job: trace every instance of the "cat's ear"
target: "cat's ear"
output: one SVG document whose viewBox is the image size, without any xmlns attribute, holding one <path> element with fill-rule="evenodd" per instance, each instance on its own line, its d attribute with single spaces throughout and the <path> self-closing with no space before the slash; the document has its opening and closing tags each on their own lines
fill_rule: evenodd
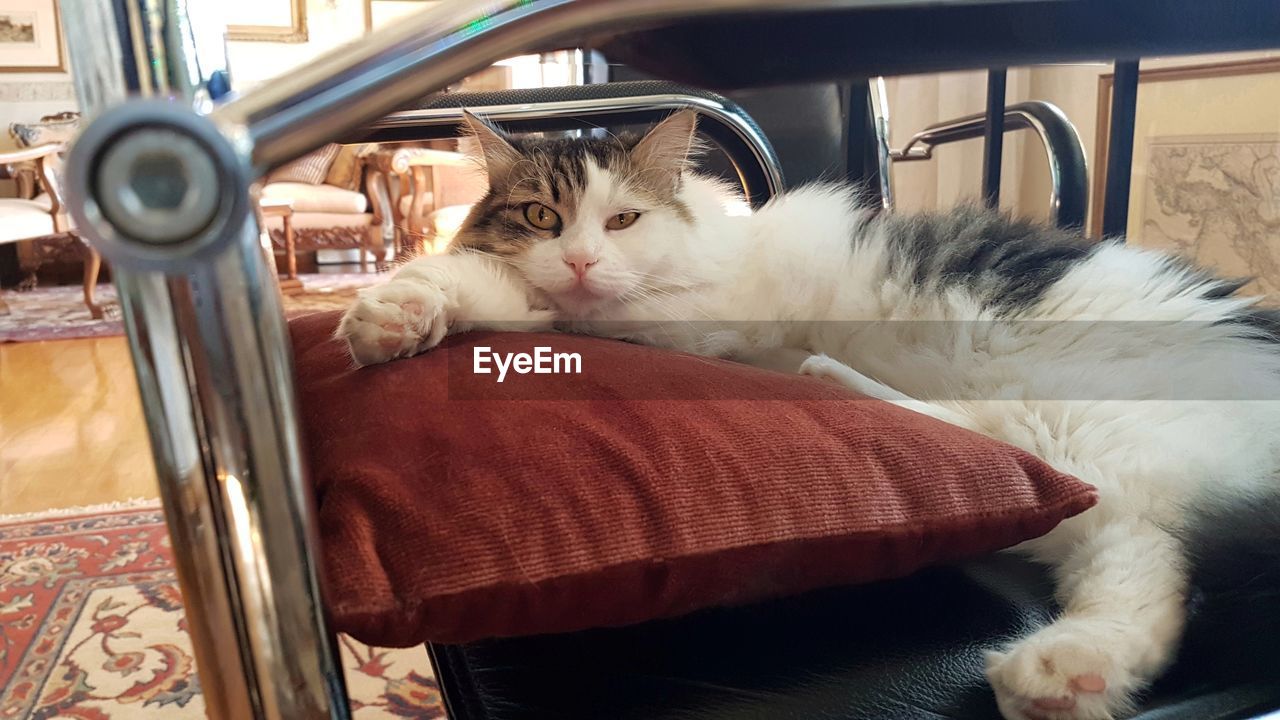
<svg viewBox="0 0 1280 720">
<path fill-rule="evenodd" d="M 632 162 L 651 180 L 661 179 L 674 185 L 682 172 L 690 166 L 694 155 L 700 148 L 696 140 L 697 114 L 691 110 L 681 110 L 669 116 L 649 131 L 630 151 Z"/>
<path fill-rule="evenodd" d="M 483 163 L 491 182 L 506 178 L 512 168 L 522 159 L 520 153 L 510 142 L 502 131 L 468 111 L 464 109 L 463 114 L 468 133 L 479 147 L 478 159 Z"/>
</svg>

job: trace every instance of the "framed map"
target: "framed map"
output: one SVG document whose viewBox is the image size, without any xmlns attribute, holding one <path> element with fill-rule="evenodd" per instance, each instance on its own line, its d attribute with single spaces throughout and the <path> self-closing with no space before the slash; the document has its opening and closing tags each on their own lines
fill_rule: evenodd
<svg viewBox="0 0 1280 720">
<path fill-rule="evenodd" d="M 65 72 L 65 67 L 57 4 L 56 0 L 0 0 L 0 72 Z"/>
<path fill-rule="evenodd" d="M 1231 135 L 1155 138 L 1148 144 L 1144 188 L 1141 200 L 1141 226 L 1135 233 L 1142 245 L 1169 249 L 1231 277 L 1254 277 L 1252 285 L 1245 289 L 1280 302 L 1280 133 L 1265 135 Z"/>
<path fill-rule="evenodd" d="M 1174 251 L 1227 276 L 1255 278 L 1245 291 L 1265 295 L 1269 304 L 1280 304 L 1280 58 L 1263 58 L 1227 63 L 1143 70 L 1140 74 L 1127 235 L 1132 244 Z M 1112 75 L 1100 78 L 1097 159 L 1106 157 Z M 1098 234 L 1105 169 L 1099 161 L 1095 174 L 1090 229 Z"/>
</svg>

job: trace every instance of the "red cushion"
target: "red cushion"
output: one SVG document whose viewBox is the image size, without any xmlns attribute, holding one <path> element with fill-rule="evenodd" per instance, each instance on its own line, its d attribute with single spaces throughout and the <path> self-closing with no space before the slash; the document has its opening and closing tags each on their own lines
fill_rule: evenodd
<svg viewBox="0 0 1280 720">
<path fill-rule="evenodd" d="M 448 338 L 442 346 L 416 358 L 355 370 L 342 345 L 330 339 L 338 315 L 323 313 L 292 320 L 301 413 L 318 500 L 329 606 L 337 629 L 375 645 L 402 646 L 620 625 L 831 586 L 901 576 L 928 564 L 987 553 L 1039 535 L 1095 503 L 1094 489 L 1021 450 L 816 380 L 614 341 L 573 335 L 476 333 Z M 503 383 L 470 371 L 475 345 L 503 352 L 531 352 L 537 345 L 582 355 L 582 375 L 509 374 Z"/>
</svg>

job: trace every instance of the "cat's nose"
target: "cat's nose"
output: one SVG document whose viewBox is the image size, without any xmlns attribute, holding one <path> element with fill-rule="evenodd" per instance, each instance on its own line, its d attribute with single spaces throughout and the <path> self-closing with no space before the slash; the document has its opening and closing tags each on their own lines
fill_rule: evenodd
<svg viewBox="0 0 1280 720">
<path fill-rule="evenodd" d="M 572 268 L 579 280 L 584 276 L 588 269 L 598 262 L 598 257 L 592 254 L 582 253 L 567 253 L 562 256 L 563 262 L 567 265 Z"/>
</svg>

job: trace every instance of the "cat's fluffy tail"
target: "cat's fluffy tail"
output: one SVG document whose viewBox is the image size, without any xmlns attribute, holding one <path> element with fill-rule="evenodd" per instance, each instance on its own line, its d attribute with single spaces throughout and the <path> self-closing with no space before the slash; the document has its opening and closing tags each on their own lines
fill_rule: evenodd
<svg viewBox="0 0 1280 720">
<path fill-rule="evenodd" d="M 1186 653 L 1217 659 L 1233 666 L 1229 669 L 1240 676 L 1273 678 L 1280 674 L 1280 492 L 1268 497 L 1208 504 L 1195 510 L 1184 540 L 1188 556 L 1192 587 L 1191 614 L 1184 645 Z"/>
</svg>

